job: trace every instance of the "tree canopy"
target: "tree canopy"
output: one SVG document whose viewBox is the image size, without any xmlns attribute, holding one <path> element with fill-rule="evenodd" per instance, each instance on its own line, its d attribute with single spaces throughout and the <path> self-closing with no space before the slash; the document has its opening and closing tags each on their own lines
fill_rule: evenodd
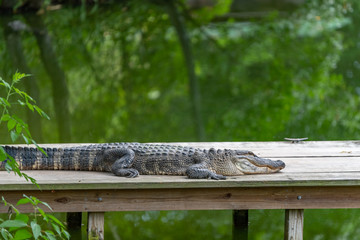
<svg viewBox="0 0 360 240">
<path fill-rule="evenodd" d="M 53 121 L 41 121 L 36 127 L 44 142 L 163 141 L 195 141 L 200 139 L 199 129 L 204 131 L 202 140 L 210 141 L 281 140 L 285 137 L 308 137 L 312 140 L 353 139 L 359 136 L 359 88 L 357 82 L 360 66 L 357 59 L 359 49 L 356 11 L 360 7 L 356 1 L 312 1 L 287 12 L 271 11 L 260 18 L 236 19 L 230 18 L 220 20 L 215 17 L 229 13 L 232 1 L 220 1 L 214 5 L 194 10 L 184 1 L 171 1 L 177 12 L 177 17 L 169 9 L 169 5 L 161 1 L 140 2 L 135 0 L 120 3 L 100 2 L 96 4 L 79 4 L 46 5 L 35 11 L 21 9 L 2 14 L 1 57 L 0 73 L 5 80 L 15 71 L 24 69 L 33 76 L 28 87 L 34 90 L 39 105 L 49 113 Z M 186 56 L 181 40 L 182 34 L 186 34 L 191 52 L 190 58 Z M 188 59 L 192 61 L 196 88 L 194 92 L 189 73 Z M 183 33 L 179 32 L 174 22 L 174 18 L 182 22 Z M 9 38 L 16 36 L 17 46 L 11 46 Z M 20 67 L 20 59 L 27 67 Z"/>
</svg>

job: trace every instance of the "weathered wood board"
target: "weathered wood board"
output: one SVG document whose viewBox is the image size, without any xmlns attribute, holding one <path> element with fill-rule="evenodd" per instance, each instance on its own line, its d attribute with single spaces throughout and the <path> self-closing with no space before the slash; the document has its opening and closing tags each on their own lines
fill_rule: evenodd
<svg viewBox="0 0 360 240">
<path fill-rule="evenodd" d="M 285 213 L 285 224 L 284 239 L 287 240 L 301 240 L 303 239 L 303 235 L 304 215 L 304 210 L 300 209 L 295 209 L 297 210 L 291 209 L 287 209 Z"/>
<path fill-rule="evenodd" d="M 35 195 L 52 206 L 56 212 L 71 212 L 88 211 L 97 212 L 135 210 L 170 210 L 203 209 L 298 209 L 321 208 L 360 208 L 360 141 L 331 141 L 329 142 L 306 142 L 300 143 L 278 142 L 184 143 L 171 143 L 204 148 L 231 148 L 251 150 L 262 157 L 266 157 L 283 160 L 286 164 L 286 168 L 279 173 L 264 175 L 250 175 L 231 177 L 224 181 L 188 179 L 182 176 L 142 176 L 132 179 L 116 177 L 110 173 L 70 171 L 23 171 L 37 179 L 42 191 L 37 190 L 35 186 L 16 176 L 0 171 L 0 191 L 5 198 L 11 202 L 16 202 L 24 193 L 28 195 Z M 0 205 L 0 212 L 7 212 L 4 207 Z M 65 145 L 54 145 L 56 147 Z"/>
</svg>

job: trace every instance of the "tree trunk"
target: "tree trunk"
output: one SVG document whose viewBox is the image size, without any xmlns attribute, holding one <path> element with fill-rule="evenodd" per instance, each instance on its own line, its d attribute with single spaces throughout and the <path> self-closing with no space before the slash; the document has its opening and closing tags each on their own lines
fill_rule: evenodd
<svg viewBox="0 0 360 240">
<path fill-rule="evenodd" d="M 184 24 L 182 21 L 181 16 L 175 4 L 175 0 L 165 1 L 168 10 L 169 16 L 176 30 L 182 49 L 187 70 L 188 76 L 190 93 L 192 102 L 192 108 L 194 119 L 198 140 L 202 141 L 205 140 L 205 132 L 202 118 L 201 109 L 201 98 L 200 94 L 199 85 L 195 72 L 195 68 L 194 59 L 192 52 L 190 39 L 189 38 Z"/>
<path fill-rule="evenodd" d="M 3 17 L 2 22 L 3 27 L 4 31 L 4 35 L 6 44 L 6 48 L 10 56 L 14 70 L 14 73 L 17 69 L 20 73 L 31 74 L 31 71 L 27 63 L 23 50 L 21 39 L 21 32 L 26 30 L 26 25 L 20 21 L 15 19 L 11 16 L 7 17 Z M 36 113 L 34 113 L 29 110 L 25 113 L 27 113 L 27 122 L 31 133 L 33 138 L 38 142 L 42 142 L 42 132 L 41 117 Z M 35 76 L 31 75 L 23 81 L 26 91 L 35 101 L 39 100 L 39 90 Z"/>
<path fill-rule="evenodd" d="M 59 138 L 60 142 L 71 142 L 71 122 L 68 103 L 69 94 L 65 77 L 65 73 L 61 68 L 59 64 L 53 47 L 51 38 L 43 21 L 41 17 L 35 14 L 24 14 L 25 17 L 30 26 L 37 41 L 40 51 L 41 55 L 41 59 L 48 74 L 52 82 L 52 87 L 53 99 L 56 116 L 57 123 L 58 127 Z"/>
</svg>

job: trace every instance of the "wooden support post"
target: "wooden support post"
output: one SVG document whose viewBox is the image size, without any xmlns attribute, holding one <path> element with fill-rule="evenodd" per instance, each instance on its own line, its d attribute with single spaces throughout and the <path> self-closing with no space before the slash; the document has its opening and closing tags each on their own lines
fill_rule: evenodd
<svg viewBox="0 0 360 240">
<path fill-rule="evenodd" d="M 286 209 L 285 214 L 285 226 L 284 239 L 287 240 L 302 240 L 303 238 L 303 232 L 304 214 L 304 210 L 302 209 Z"/>
<path fill-rule="evenodd" d="M 233 210 L 233 240 L 247 240 L 248 238 L 248 210 Z"/>
<path fill-rule="evenodd" d="M 104 238 L 104 212 L 89 212 L 88 215 L 88 240 L 103 240 Z"/>
</svg>

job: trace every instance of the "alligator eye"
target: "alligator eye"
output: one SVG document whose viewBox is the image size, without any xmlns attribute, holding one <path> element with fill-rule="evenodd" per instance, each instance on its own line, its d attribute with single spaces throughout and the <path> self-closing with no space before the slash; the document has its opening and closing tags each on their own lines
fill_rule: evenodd
<svg viewBox="0 0 360 240">
<path fill-rule="evenodd" d="M 237 160 L 236 165 L 240 170 L 245 171 L 243 170 L 247 171 L 251 170 L 255 167 L 252 164 L 245 159 L 241 159 L 241 158 Z"/>
</svg>

